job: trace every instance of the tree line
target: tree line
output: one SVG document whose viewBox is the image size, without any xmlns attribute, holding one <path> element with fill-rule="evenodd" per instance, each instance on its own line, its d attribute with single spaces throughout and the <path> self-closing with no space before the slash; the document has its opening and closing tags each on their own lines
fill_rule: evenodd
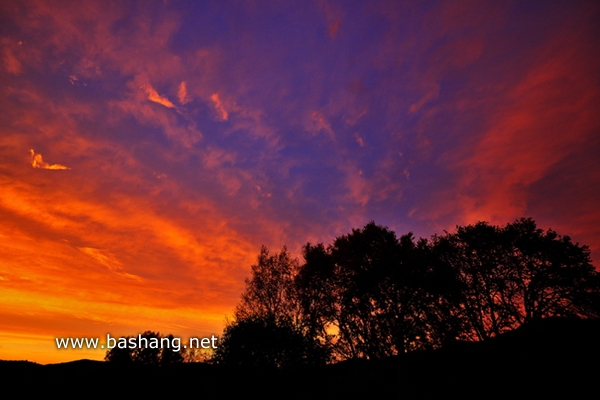
<svg viewBox="0 0 600 400">
<path fill-rule="evenodd" d="M 232 319 L 226 326 L 212 361 L 220 364 L 265 367 L 289 367 L 315 365 L 354 358 L 377 359 L 419 350 L 436 349 L 455 341 L 483 341 L 538 319 L 557 317 L 600 318 L 600 276 L 591 263 L 589 248 L 551 230 L 542 231 L 532 219 L 523 218 L 501 227 L 482 222 L 472 225 L 458 226 L 455 232 L 417 240 L 412 233 L 397 237 L 394 231 L 371 222 L 362 228 L 337 238 L 329 245 L 307 243 L 303 249 L 303 262 L 291 257 L 285 246 L 279 253 L 272 254 L 263 245 Z"/>
<path fill-rule="evenodd" d="M 186 362 L 204 362 L 209 360 L 211 353 L 204 348 L 189 346 L 182 344 L 180 338 L 176 338 L 171 334 L 165 335 L 158 332 L 150 331 L 146 331 L 136 336 L 127 336 L 113 339 L 115 343 L 107 344 L 108 349 L 106 353 L 104 360 L 112 363 L 124 365 L 142 365 L 160 367 L 167 367 Z"/>
</svg>

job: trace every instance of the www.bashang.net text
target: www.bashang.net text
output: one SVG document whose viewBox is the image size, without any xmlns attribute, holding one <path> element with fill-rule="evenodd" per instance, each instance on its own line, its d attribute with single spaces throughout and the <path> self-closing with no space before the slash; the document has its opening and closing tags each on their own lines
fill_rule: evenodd
<svg viewBox="0 0 600 400">
<path fill-rule="evenodd" d="M 170 349 L 176 352 L 182 349 L 216 349 L 218 338 L 214 335 L 202 338 L 194 337 L 190 338 L 186 343 L 182 343 L 181 338 L 175 337 L 148 338 L 141 335 L 130 337 L 112 337 L 107 333 L 105 343 L 100 342 L 100 338 L 81 338 L 66 337 L 56 338 L 57 349 L 111 349 L 115 348 L 124 349 L 153 348 L 151 349 Z"/>
</svg>

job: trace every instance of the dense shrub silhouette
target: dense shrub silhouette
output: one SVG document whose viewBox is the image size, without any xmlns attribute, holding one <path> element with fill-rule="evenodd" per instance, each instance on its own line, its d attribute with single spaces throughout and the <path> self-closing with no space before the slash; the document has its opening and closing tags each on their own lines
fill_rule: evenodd
<svg viewBox="0 0 600 400">
<path fill-rule="evenodd" d="M 238 320 L 227 326 L 221 339 L 221 345 L 217 348 L 213 361 L 219 364 L 231 366 L 241 366 L 263 368 L 294 368 L 326 364 L 328 358 L 327 351 L 320 344 L 304 334 L 297 328 L 287 322 L 277 321 L 271 317 L 257 317 Z"/>
<path fill-rule="evenodd" d="M 105 361 L 124 365 L 131 364 L 157 366 L 168 366 L 184 362 L 183 354 L 184 350 L 182 345 L 177 349 L 170 348 L 162 345 L 167 343 L 173 343 L 174 335 L 163 336 L 156 332 L 147 331 L 139 336 L 147 342 L 148 346 L 136 347 L 130 345 L 129 338 L 136 338 L 138 337 L 130 336 L 118 339 L 125 339 L 125 342 L 117 342 L 115 346 L 107 351 L 105 357 Z"/>
</svg>

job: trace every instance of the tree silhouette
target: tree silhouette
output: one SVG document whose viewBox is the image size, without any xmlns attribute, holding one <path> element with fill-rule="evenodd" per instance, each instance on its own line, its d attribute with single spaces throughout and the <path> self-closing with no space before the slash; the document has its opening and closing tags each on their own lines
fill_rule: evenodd
<svg viewBox="0 0 600 400">
<path fill-rule="evenodd" d="M 569 236 L 561 236 L 551 230 L 545 232 L 537 228 L 533 219 L 521 219 L 505 226 L 503 233 L 512 246 L 512 258 L 510 278 L 516 289 L 511 297 L 516 304 L 519 314 L 519 322 L 524 323 L 533 319 L 552 317 L 600 317 L 598 306 L 599 289 L 599 275 L 591 264 L 589 247 L 571 243 Z"/>
<path fill-rule="evenodd" d="M 456 340 L 478 341 L 488 339 L 539 319 L 557 317 L 600 318 L 600 275 L 591 264 L 589 248 L 571 242 L 569 237 L 538 229 L 532 219 L 520 219 L 501 228 L 484 222 L 457 227 L 455 232 L 418 240 L 410 233 L 397 238 L 395 232 L 373 222 L 335 239 L 330 246 L 306 244 L 303 249 L 304 261 L 302 265 L 290 256 L 285 246 L 279 254 L 270 255 L 266 247 L 262 248 L 235 313 L 235 320 L 228 324 L 214 359 L 222 364 L 280 367 L 317 364 L 330 360 L 358 358 L 378 359 L 421 349 L 434 349 Z"/>
<path fill-rule="evenodd" d="M 328 349 L 317 340 L 308 334 L 302 322 L 301 308 L 294 283 L 298 268 L 298 261 L 292 258 L 285 247 L 278 254 L 270 255 L 268 249 L 263 246 L 258 257 L 258 263 L 251 267 L 252 277 L 246 280 L 246 289 L 234 313 L 235 320 L 227 325 L 214 356 L 213 361 L 219 364 L 285 368 L 319 364 L 324 364 L 328 358 Z"/>
<path fill-rule="evenodd" d="M 354 229 L 351 234 L 338 237 L 327 251 L 322 246 L 314 247 L 307 245 L 305 252 L 306 261 L 299 273 L 300 281 L 304 284 L 302 303 L 310 321 L 320 321 L 338 327 L 338 333 L 331 341 L 338 356 L 342 358 L 381 358 L 413 350 L 433 348 L 455 337 L 458 327 L 451 315 L 451 303 L 447 300 L 451 289 L 456 292 L 457 288 L 452 279 L 452 271 L 437 264 L 432 252 L 426 240 L 415 241 L 412 232 L 397 239 L 393 231 L 371 222 L 362 229 Z M 318 303 L 314 298 L 318 288 Z M 320 334 L 324 329 L 321 324 Z"/>
<path fill-rule="evenodd" d="M 394 232 L 370 222 L 361 230 L 355 228 L 351 234 L 338 237 L 331 248 L 331 254 L 334 262 L 339 306 L 337 318 L 339 333 L 338 349 L 348 358 L 362 357 L 367 358 L 379 358 L 392 355 L 403 350 L 408 337 L 412 334 L 412 327 L 408 320 L 415 296 L 404 286 L 399 244 Z"/>
<path fill-rule="evenodd" d="M 456 233 L 433 238 L 434 243 L 442 260 L 454 270 L 462 285 L 461 297 L 456 309 L 465 318 L 475 339 L 483 340 L 513 329 L 533 319 L 561 316 L 598 317 L 598 297 L 600 292 L 599 275 L 591 264 L 588 247 L 572 243 L 569 237 L 563 237 L 550 230 L 545 232 L 537 228 L 533 219 L 521 219 L 502 227 L 493 226 L 484 222 L 457 228 Z"/>
<path fill-rule="evenodd" d="M 276 321 L 273 317 L 262 317 L 256 316 L 237 320 L 227 326 L 221 339 L 221 343 L 215 352 L 213 361 L 221 365 L 263 368 L 296 368 L 305 366 L 325 364 L 328 360 L 328 351 L 317 342 L 306 336 L 296 327 L 287 320 Z"/>
<path fill-rule="evenodd" d="M 306 331 L 307 336 L 319 341 L 333 352 L 334 348 L 333 340 L 337 337 L 332 332 L 339 331 L 338 317 L 339 311 L 338 286 L 334 262 L 330 252 L 322 243 L 313 246 L 308 242 L 304 247 L 303 252 L 305 262 L 298 271 L 294 280 L 295 289 L 301 312 L 302 325 Z"/>
<path fill-rule="evenodd" d="M 246 279 L 246 289 L 235 311 L 235 318 L 239 320 L 259 317 L 265 320 L 272 319 L 278 322 L 284 320 L 296 323 L 298 316 L 298 309 L 295 297 L 294 278 L 298 268 L 298 261 L 292 258 L 285 247 L 278 254 L 270 255 L 266 247 L 262 246 L 257 263 L 251 267 L 252 279 Z"/>
<path fill-rule="evenodd" d="M 153 365 L 158 366 L 161 362 L 161 348 L 158 346 L 145 346 L 143 347 L 138 347 L 133 349 L 132 356 L 133 362 L 146 365 Z M 160 334 L 155 332 L 149 331 L 145 331 L 141 336 L 145 339 L 152 341 L 152 339 L 160 340 Z"/>
<path fill-rule="evenodd" d="M 171 345 L 175 338 L 173 335 L 163 336 L 156 332 L 146 331 L 138 336 L 144 341 L 146 341 L 147 345 L 139 347 L 131 345 L 129 339 L 133 339 L 137 342 L 138 337 L 130 336 L 121 339 L 125 339 L 124 345 L 117 345 L 107 351 L 105 357 L 105 361 L 121 364 L 132 364 L 156 366 L 167 366 L 177 364 L 184 361 L 182 345 L 179 349 L 174 349 L 167 347 L 163 347 L 162 344 L 166 344 L 165 338 Z"/>
<path fill-rule="evenodd" d="M 159 364 L 162 366 L 169 366 L 179 364 L 185 361 L 184 356 L 185 350 L 181 348 L 179 350 L 175 349 L 165 348 L 161 348 L 160 355 Z M 166 336 L 170 343 L 173 343 L 175 337 L 171 334 Z"/>
<path fill-rule="evenodd" d="M 481 222 L 474 225 L 463 227 L 457 227 L 457 233 L 434 238 L 440 257 L 456 271 L 458 279 L 463 283 L 461 297 L 457 305 L 457 312 L 461 313 L 467 322 L 474 339 L 482 340 L 499 334 L 514 327 L 516 322 L 516 311 L 509 299 L 508 293 L 506 265 L 510 247 L 503 239 L 499 228 Z"/>
<path fill-rule="evenodd" d="M 116 347 L 116 346 L 111 349 L 107 350 L 104 360 L 112 363 L 126 365 L 124 364 L 129 364 L 133 363 L 133 352 L 131 348 L 125 347 Z M 129 337 L 124 338 L 129 340 Z"/>
</svg>

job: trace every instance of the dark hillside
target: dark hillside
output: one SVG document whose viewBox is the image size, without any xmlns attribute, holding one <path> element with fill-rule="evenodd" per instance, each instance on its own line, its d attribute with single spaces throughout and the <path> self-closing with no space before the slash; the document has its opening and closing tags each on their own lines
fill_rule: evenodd
<svg viewBox="0 0 600 400">
<path fill-rule="evenodd" d="M 0 361 L 0 373 L 5 390 L 9 387 L 24 394 L 30 392 L 87 395 L 91 393 L 110 396 L 120 394 L 178 397 L 225 398 L 251 395 L 292 398 L 355 398 L 365 396 L 390 396 L 398 398 L 428 398 L 451 394 L 469 398 L 512 396 L 519 392 L 519 397 L 564 394 L 572 398 L 579 398 L 596 392 L 599 372 L 598 362 L 600 355 L 600 320 L 587 320 L 548 319 L 529 324 L 518 329 L 482 343 L 457 343 L 435 351 L 419 351 L 382 360 L 349 360 L 337 364 L 301 370 L 254 370 L 201 364 L 183 364 L 172 367 L 120 366 L 104 362 L 85 360 L 44 366 L 24 361 Z"/>
</svg>

